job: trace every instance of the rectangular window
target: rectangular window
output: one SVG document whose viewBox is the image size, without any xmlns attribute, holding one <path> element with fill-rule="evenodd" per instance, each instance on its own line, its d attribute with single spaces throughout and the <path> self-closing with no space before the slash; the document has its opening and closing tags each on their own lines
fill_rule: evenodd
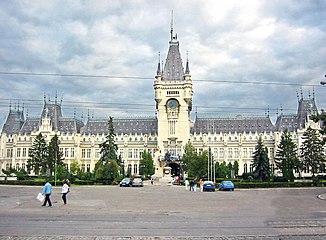
<svg viewBox="0 0 326 240">
<path fill-rule="evenodd" d="M 234 158 L 239 158 L 239 150 L 240 149 L 236 148 L 234 150 Z"/>
<path fill-rule="evenodd" d="M 124 149 L 119 149 L 119 152 L 121 159 L 124 159 Z"/>
<path fill-rule="evenodd" d="M 128 149 L 128 158 L 131 159 L 132 157 L 132 149 Z"/>
<path fill-rule="evenodd" d="M 100 150 L 99 149 L 95 149 L 95 158 L 98 159 L 100 158 Z"/>
<path fill-rule="evenodd" d="M 230 148 L 228 150 L 228 158 L 233 158 L 233 150 L 234 149 Z"/>
<path fill-rule="evenodd" d="M 138 159 L 138 149 L 134 149 L 134 158 L 137 159 Z"/>
<path fill-rule="evenodd" d="M 86 158 L 90 159 L 91 157 L 91 149 L 87 149 L 87 154 Z"/>
<path fill-rule="evenodd" d="M 243 148 L 243 157 L 246 158 L 248 157 L 248 153 L 247 148 Z"/>
<path fill-rule="evenodd" d="M 65 157 L 68 158 L 69 156 L 69 148 L 65 148 Z"/>
<path fill-rule="evenodd" d="M 82 149 L 82 158 L 86 158 L 86 149 Z"/>
<path fill-rule="evenodd" d="M 17 148 L 17 156 L 18 158 L 21 157 L 21 148 Z"/>
<path fill-rule="evenodd" d="M 218 156 L 218 149 L 216 148 L 214 148 L 214 155 L 213 153 L 214 158 L 216 158 L 217 160 Z"/>
<path fill-rule="evenodd" d="M 224 158 L 224 148 L 220 148 L 219 151 L 219 156 L 220 158 Z"/>
<path fill-rule="evenodd" d="M 25 148 L 23 148 L 22 157 L 26 157 L 27 149 Z"/>
<path fill-rule="evenodd" d="M 7 149 L 7 158 L 11 158 L 12 156 L 12 149 Z"/>
<path fill-rule="evenodd" d="M 143 157 L 143 155 L 144 149 L 140 149 L 139 151 L 140 159 L 144 158 Z"/>
<path fill-rule="evenodd" d="M 136 164 L 134 164 L 134 174 L 137 174 L 138 172 L 138 165 Z"/>
<path fill-rule="evenodd" d="M 75 156 L 75 151 L 74 150 L 76 149 L 72 148 L 71 149 L 71 158 L 74 158 Z"/>
<path fill-rule="evenodd" d="M 90 172 L 90 164 L 87 164 L 87 172 Z"/>
</svg>

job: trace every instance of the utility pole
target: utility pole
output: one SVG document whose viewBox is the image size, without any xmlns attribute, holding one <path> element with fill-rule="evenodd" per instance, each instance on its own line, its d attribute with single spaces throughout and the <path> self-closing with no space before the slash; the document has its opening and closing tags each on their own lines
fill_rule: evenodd
<svg viewBox="0 0 326 240">
<path fill-rule="evenodd" d="M 209 146 L 208 153 L 208 160 L 207 158 L 208 162 L 208 174 L 207 175 L 208 179 L 207 179 L 209 182 L 210 178 L 210 148 Z"/>
</svg>

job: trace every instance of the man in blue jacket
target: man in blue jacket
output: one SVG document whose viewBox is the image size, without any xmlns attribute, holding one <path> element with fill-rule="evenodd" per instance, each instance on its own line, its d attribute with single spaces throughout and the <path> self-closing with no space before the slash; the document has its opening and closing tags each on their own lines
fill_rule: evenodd
<svg viewBox="0 0 326 240">
<path fill-rule="evenodd" d="M 49 179 L 47 179 L 43 189 L 43 195 L 45 195 L 45 199 L 43 205 L 41 206 L 46 206 L 47 201 L 48 202 L 50 207 L 52 206 L 51 199 L 50 201 L 50 196 L 52 192 L 52 186 L 50 182 L 49 183 Z"/>
</svg>

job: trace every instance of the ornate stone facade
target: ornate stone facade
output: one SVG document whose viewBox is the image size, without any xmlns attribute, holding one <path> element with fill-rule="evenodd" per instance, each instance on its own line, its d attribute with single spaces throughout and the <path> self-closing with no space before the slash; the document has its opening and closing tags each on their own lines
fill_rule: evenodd
<svg viewBox="0 0 326 240">
<path fill-rule="evenodd" d="M 314 98 L 305 99 L 301 97 L 298 102 L 298 110 L 296 114 L 278 116 L 276 123 L 272 123 L 269 116 L 259 117 L 213 118 L 206 118 L 197 116 L 193 123 L 189 117 L 192 110 L 193 88 L 188 59 L 184 68 L 179 50 L 179 43 L 171 28 L 171 36 L 167 58 L 163 69 L 159 61 L 154 83 L 157 116 L 145 118 L 113 118 L 113 121 L 119 153 L 124 163 L 125 171 L 129 168 L 132 174 L 140 174 L 140 160 L 145 150 L 151 153 L 154 158 L 155 168 L 155 176 L 163 177 L 163 169 L 167 164 L 173 167 L 172 174 L 180 174 L 179 164 L 183 154 L 185 145 L 190 141 L 199 153 L 210 148 L 214 157 L 214 161 L 230 163 L 239 162 L 239 174 L 252 171 L 252 155 L 260 135 L 268 149 L 272 167 L 274 160 L 274 156 L 283 130 L 288 129 L 291 133 L 296 144 L 300 147 L 302 134 L 309 125 L 319 129 L 319 125 L 309 120 L 309 116 L 318 113 Z M 2 129 L 0 144 L 0 169 L 13 168 L 26 168 L 28 157 L 28 152 L 32 145 L 33 139 L 41 132 L 47 142 L 57 133 L 60 141 L 60 147 L 69 168 L 72 161 L 77 160 L 84 171 L 92 171 L 100 156 L 99 144 L 103 142 L 108 132 L 108 119 L 88 119 L 85 123 L 75 118 L 67 118 L 62 116 L 61 103 L 55 101 L 51 102 L 44 99 L 43 111 L 39 118 L 26 118 L 23 109 L 10 109 L 7 119 Z M 302 174 L 310 174 L 307 169 Z M 168 152 L 169 160 L 165 159 Z"/>
</svg>

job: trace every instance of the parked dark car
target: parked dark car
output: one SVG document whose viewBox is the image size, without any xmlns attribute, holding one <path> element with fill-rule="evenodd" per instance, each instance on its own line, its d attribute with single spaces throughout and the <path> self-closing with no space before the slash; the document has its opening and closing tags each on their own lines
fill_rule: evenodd
<svg viewBox="0 0 326 240">
<path fill-rule="evenodd" d="M 219 185 L 219 190 L 229 190 L 234 191 L 234 187 L 235 189 L 234 185 L 232 181 L 222 181 Z"/>
<path fill-rule="evenodd" d="M 143 182 L 141 178 L 134 178 L 132 181 L 132 187 L 143 187 Z"/>
<path fill-rule="evenodd" d="M 203 191 L 215 191 L 215 185 L 213 181 L 204 181 L 203 187 Z"/>
<path fill-rule="evenodd" d="M 120 184 L 120 187 L 128 187 L 132 186 L 132 180 L 129 178 L 125 178 L 120 182 L 119 186 Z"/>
</svg>

